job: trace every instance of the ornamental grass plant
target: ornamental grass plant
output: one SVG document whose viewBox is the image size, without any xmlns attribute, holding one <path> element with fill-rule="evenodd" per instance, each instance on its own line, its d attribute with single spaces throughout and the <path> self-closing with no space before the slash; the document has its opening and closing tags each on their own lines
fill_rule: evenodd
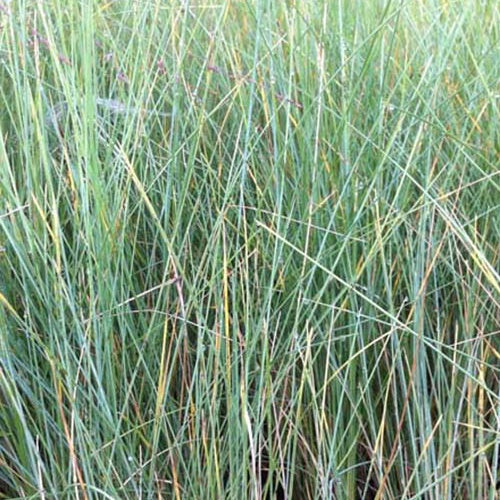
<svg viewBox="0 0 500 500">
<path fill-rule="evenodd" d="M 363 499 L 495 500 L 498 496 L 500 454 L 499 157 L 500 8 L 494 0 L 171 0 L 65 0 L 0 0 L 0 499 L 348 500 Z"/>
</svg>

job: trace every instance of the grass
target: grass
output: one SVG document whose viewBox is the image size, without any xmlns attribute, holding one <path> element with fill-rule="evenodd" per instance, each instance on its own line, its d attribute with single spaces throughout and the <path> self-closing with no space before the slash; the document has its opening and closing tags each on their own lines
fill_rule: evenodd
<svg viewBox="0 0 500 500">
<path fill-rule="evenodd" d="M 500 441 L 499 326 L 499 8 L 493 0 L 453 0 L 192 1 L 128 0 L 104 2 L 3 0 L 0 13 L 0 498 L 59 499 L 430 499 L 498 499 Z"/>
</svg>

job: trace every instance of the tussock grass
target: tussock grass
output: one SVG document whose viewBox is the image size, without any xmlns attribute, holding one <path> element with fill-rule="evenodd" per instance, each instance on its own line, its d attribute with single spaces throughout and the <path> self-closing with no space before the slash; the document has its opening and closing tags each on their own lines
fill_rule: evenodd
<svg viewBox="0 0 500 500">
<path fill-rule="evenodd" d="M 99 2 L 17 0 L 0 4 L 0 498 L 61 499 L 272 499 L 495 499 L 499 477 L 499 311 L 498 238 L 499 10 L 494 1 L 278 1 L 162 2 L 158 0 Z"/>
</svg>

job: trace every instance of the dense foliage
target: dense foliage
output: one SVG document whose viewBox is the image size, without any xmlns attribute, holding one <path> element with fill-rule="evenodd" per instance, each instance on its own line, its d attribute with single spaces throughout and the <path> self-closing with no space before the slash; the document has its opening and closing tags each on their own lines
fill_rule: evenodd
<svg viewBox="0 0 500 500">
<path fill-rule="evenodd" d="M 495 499 L 500 453 L 498 177 L 499 147 L 499 8 L 493 0 L 397 0 L 204 0 L 39 1 L 19 0 L 0 4 L 0 498 L 61 499 L 404 499 Z"/>
</svg>

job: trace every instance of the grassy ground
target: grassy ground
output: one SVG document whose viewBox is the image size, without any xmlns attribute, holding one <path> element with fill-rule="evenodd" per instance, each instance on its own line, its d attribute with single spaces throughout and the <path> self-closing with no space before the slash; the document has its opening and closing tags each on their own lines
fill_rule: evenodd
<svg viewBox="0 0 500 500">
<path fill-rule="evenodd" d="M 499 294 L 499 8 L 493 0 L 159 1 L 3 0 L 0 11 L 0 498 L 59 499 L 436 499 L 494 500 L 500 473 Z"/>
</svg>

